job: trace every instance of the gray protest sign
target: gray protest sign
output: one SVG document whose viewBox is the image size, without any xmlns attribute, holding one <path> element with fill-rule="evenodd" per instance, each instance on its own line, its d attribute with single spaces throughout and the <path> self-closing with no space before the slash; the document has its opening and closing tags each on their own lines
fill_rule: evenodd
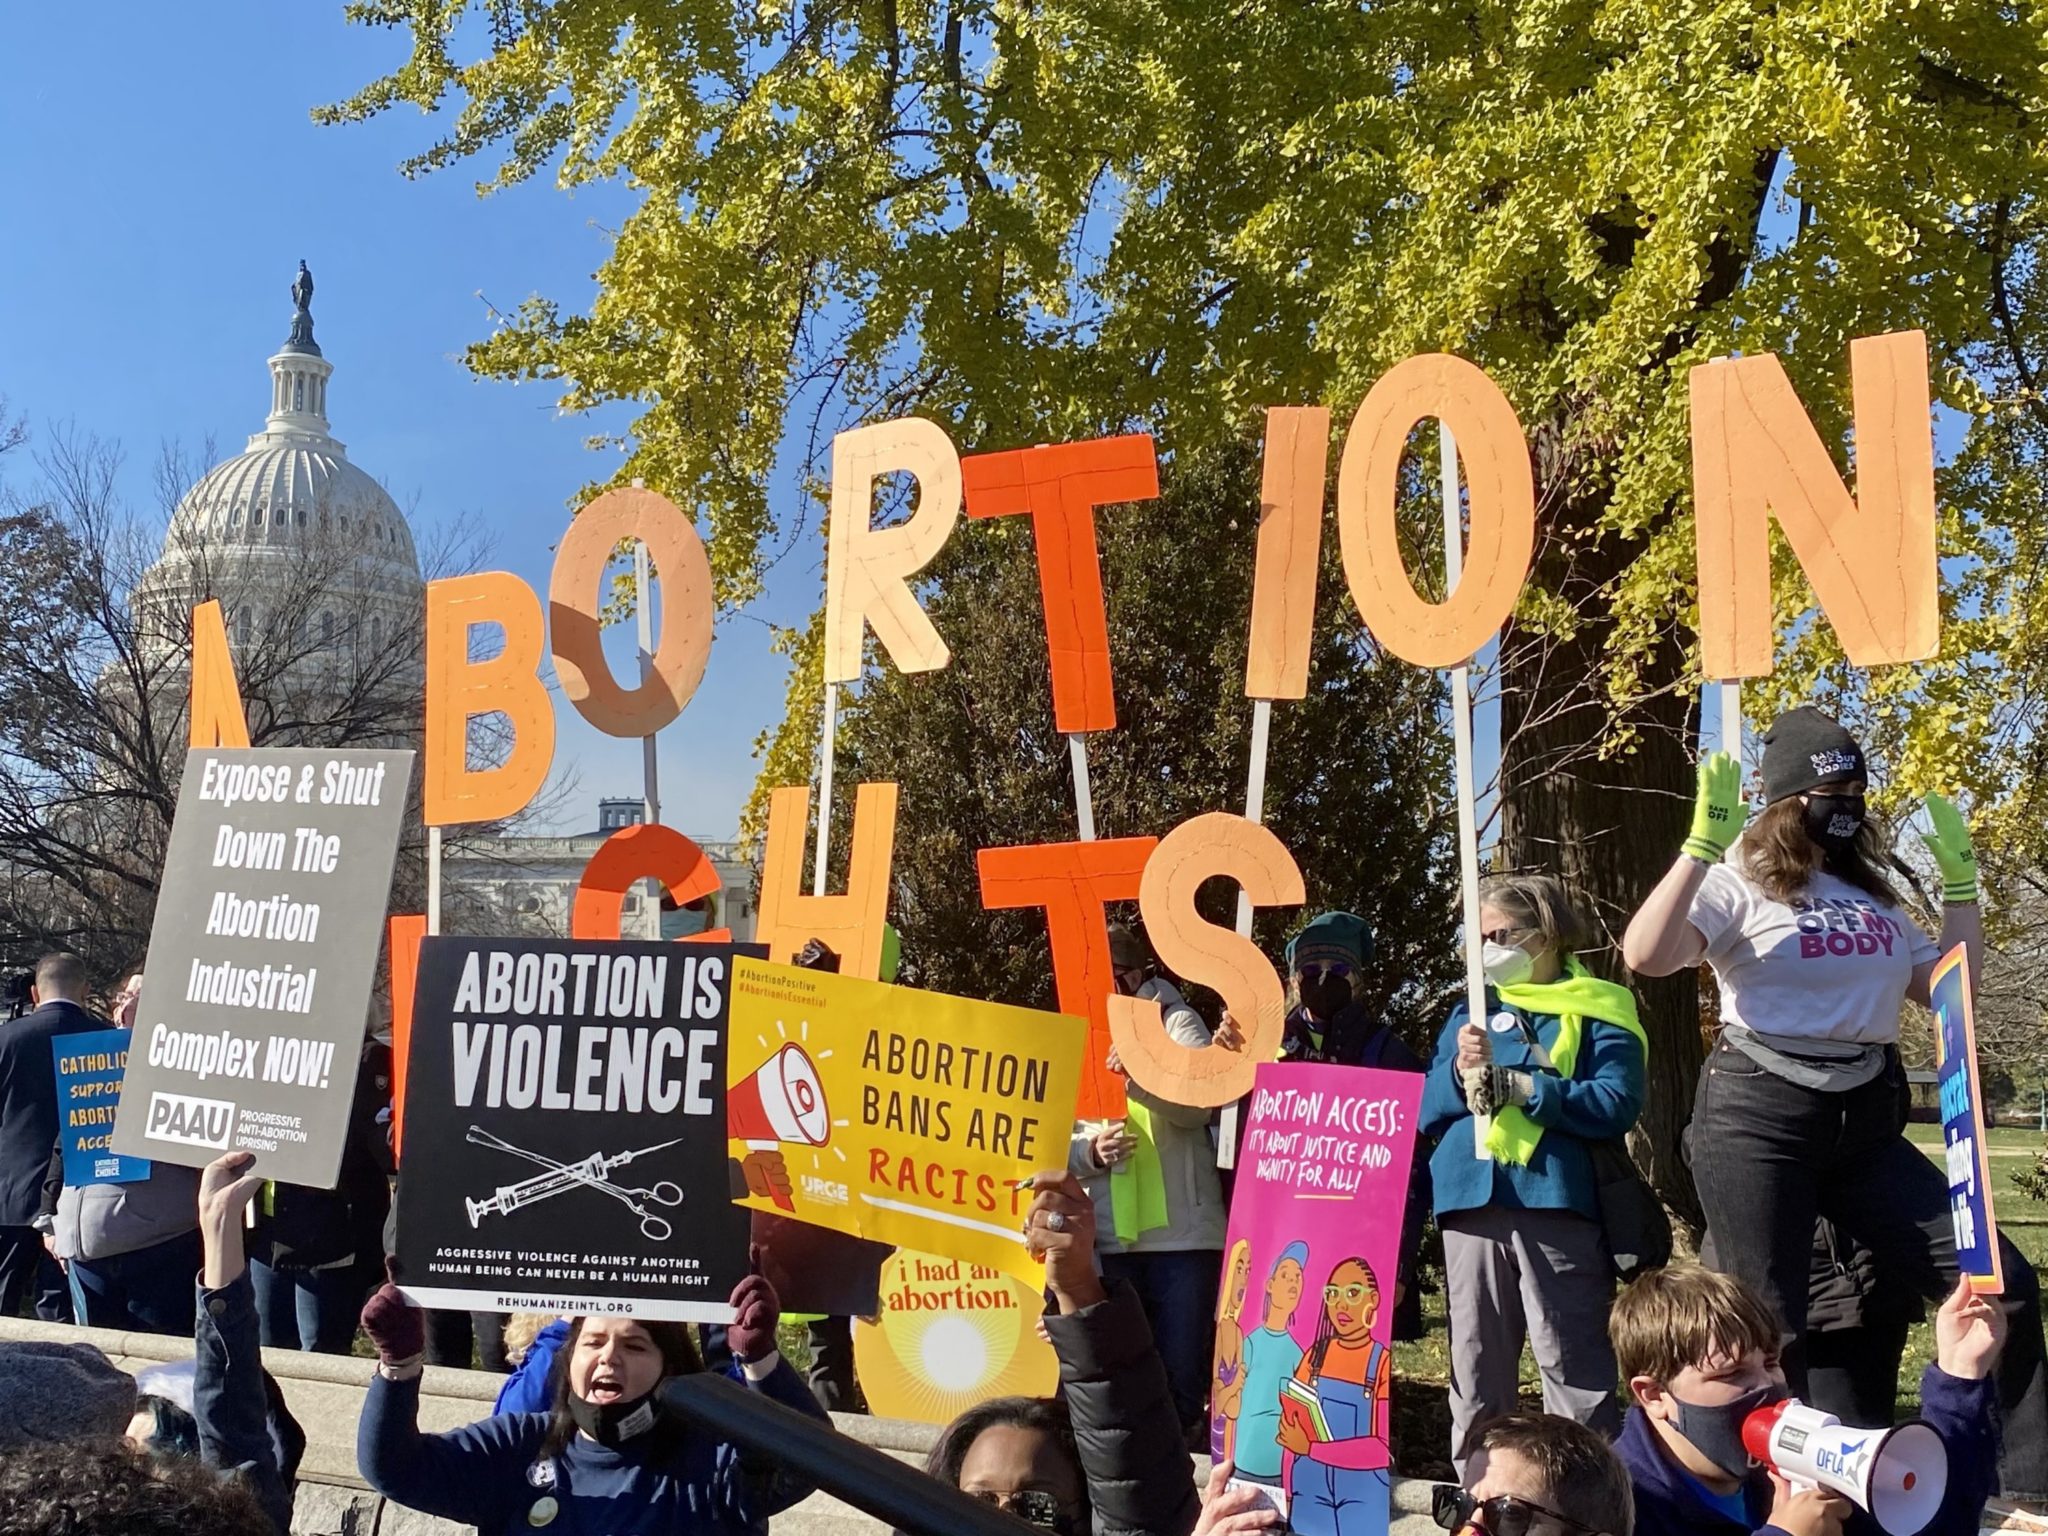
<svg viewBox="0 0 2048 1536">
<path fill-rule="evenodd" d="M 162 878 L 112 1148 L 118 1153 L 201 1167 L 232 1147 L 255 1151 L 258 1171 L 275 1180 L 331 1189 L 338 1175 L 414 755 L 409 751 L 294 749 L 196 749 L 188 759 Z"/>
</svg>

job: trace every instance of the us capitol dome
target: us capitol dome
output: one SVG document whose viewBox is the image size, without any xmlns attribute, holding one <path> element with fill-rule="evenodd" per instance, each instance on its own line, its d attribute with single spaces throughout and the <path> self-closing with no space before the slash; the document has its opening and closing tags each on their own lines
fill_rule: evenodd
<svg viewBox="0 0 2048 1536">
<path fill-rule="evenodd" d="M 418 685 L 424 680 L 420 639 L 424 588 L 412 530 L 385 488 L 348 458 L 345 445 L 333 436 L 327 414 L 329 385 L 335 371 L 313 336 L 313 277 L 302 261 L 291 289 L 294 311 L 288 338 L 268 362 L 270 406 L 262 430 L 250 436 L 244 452 L 208 470 L 178 502 L 159 557 L 137 585 L 138 608 L 159 615 L 165 639 L 183 649 L 193 603 L 219 598 L 239 673 L 250 667 L 343 688 L 357 684 L 366 665 L 394 684 Z"/>
</svg>

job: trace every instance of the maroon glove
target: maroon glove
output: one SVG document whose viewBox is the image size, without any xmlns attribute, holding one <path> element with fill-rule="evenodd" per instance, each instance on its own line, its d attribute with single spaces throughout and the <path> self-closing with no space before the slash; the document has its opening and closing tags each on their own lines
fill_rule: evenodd
<svg viewBox="0 0 2048 1536">
<path fill-rule="evenodd" d="M 780 1318 L 780 1303 L 774 1290 L 766 1279 L 758 1275 L 751 1275 L 739 1281 L 728 1301 L 735 1311 L 735 1320 L 727 1328 L 727 1344 L 734 1357 L 744 1364 L 760 1361 L 777 1348 L 776 1328 Z"/>
<path fill-rule="evenodd" d="M 425 1352 L 425 1333 L 424 1314 L 403 1297 L 393 1282 L 394 1262 L 386 1257 L 387 1282 L 371 1295 L 361 1314 L 361 1327 L 375 1347 L 380 1361 L 387 1365 L 403 1364 L 419 1358 Z"/>
</svg>

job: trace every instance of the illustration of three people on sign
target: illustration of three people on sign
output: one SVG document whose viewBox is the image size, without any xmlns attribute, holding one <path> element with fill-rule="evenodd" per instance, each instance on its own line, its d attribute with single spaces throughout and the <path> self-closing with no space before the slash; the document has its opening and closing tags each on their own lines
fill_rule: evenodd
<svg viewBox="0 0 2048 1536">
<path fill-rule="evenodd" d="M 1312 1340 L 1305 1350 L 1292 1332 L 1306 1286 L 1311 1254 L 1306 1242 L 1292 1241 L 1282 1250 L 1265 1278 L 1260 1312 L 1252 1322 L 1242 1321 L 1251 1281 L 1251 1243 L 1239 1238 L 1228 1255 L 1218 1316 L 1212 1407 L 1212 1456 L 1235 1461 L 1235 1480 L 1265 1486 L 1301 1536 L 1378 1536 L 1388 1525 L 1390 1350 L 1371 1335 L 1381 1306 L 1379 1284 L 1369 1264 L 1358 1256 L 1343 1257 L 1327 1274 Z"/>
</svg>

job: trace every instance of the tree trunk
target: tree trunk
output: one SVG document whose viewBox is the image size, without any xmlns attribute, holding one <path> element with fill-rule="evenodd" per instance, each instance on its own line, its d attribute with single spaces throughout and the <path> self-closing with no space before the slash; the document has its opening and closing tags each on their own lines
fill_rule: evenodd
<svg viewBox="0 0 2048 1536">
<path fill-rule="evenodd" d="M 1592 525 L 1598 508 L 1566 506 L 1538 554 L 1534 580 L 1570 599 L 1581 621 L 1570 636 L 1538 635 L 1510 624 L 1501 646 L 1503 681 L 1501 855 L 1507 867 L 1555 872 L 1582 894 L 1612 947 L 1592 960 L 1596 968 L 1619 976 L 1618 937 L 1633 912 L 1675 858 L 1688 824 L 1694 777 L 1689 747 L 1697 716 L 1695 695 L 1676 686 L 1683 662 L 1676 643 L 1662 646 L 1643 671 L 1645 701 L 1617 717 L 1604 694 L 1612 584 L 1641 553 L 1641 544 L 1609 536 L 1597 543 L 1556 535 Z M 1647 1101 L 1631 1145 L 1639 1165 L 1676 1217 L 1697 1229 L 1702 1218 L 1680 1147 L 1702 1058 L 1697 974 L 1689 970 L 1664 979 L 1632 978 L 1650 1045 Z M 1634 733 L 1624 746 L 1603 754 L 1602 743 L 1624 728 Z"/>
</svg>

